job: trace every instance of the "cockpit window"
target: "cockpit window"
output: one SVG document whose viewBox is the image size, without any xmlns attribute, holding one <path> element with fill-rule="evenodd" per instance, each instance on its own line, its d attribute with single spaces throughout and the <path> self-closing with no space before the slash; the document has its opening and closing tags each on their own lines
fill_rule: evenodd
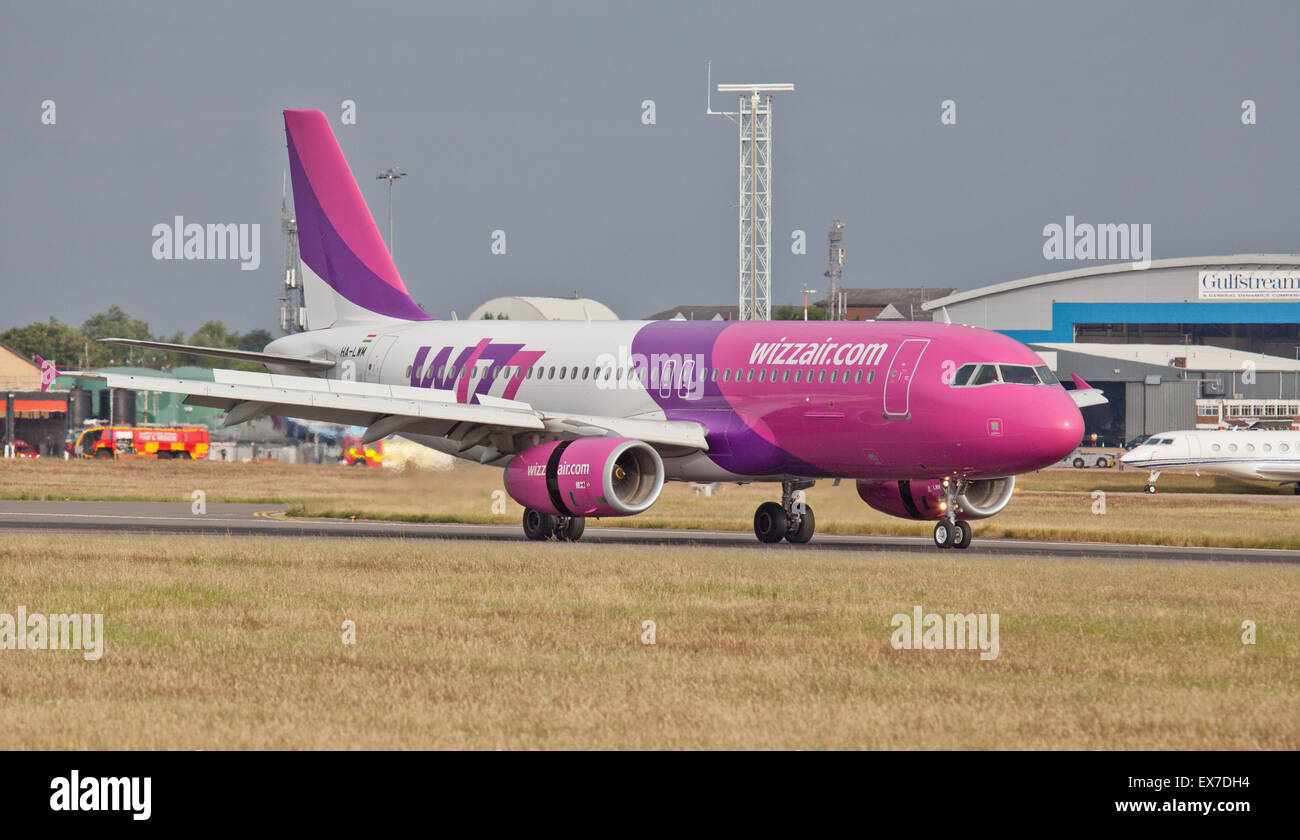
<svg viewBox="0 0 1300 840">
<path fill-rule="evenodd" d="M 999 380 L 996 365 L 986 364 L 980 366 L 970 382 L 971 386 L 977 386 L 997 383 Z"/>
<path fill-rule="evenodd" d="M 1039 381 L 1032 367 L 1015 365 L 999 365 L 1003 383 L 1020 384 L 1036 385 Z"/>
<path fill-rule="evenodd" d="M 1056 385 L 1060 382 L 1046 365 L 1034 366 L 1009 364 L 969 363 L 961 366 L 952 377 L 952 387 L 973 387 L 1001 383 L 1035 385 L 1041 384 Z"/>
<path fill-rule="evenodd" d="M 977 364 L 966 364 L 959 368 L 955 374 L 951 384 L 955 387 L 960 387 L 969 384 L 970 377 L 977 367 Z"/>
</svg>

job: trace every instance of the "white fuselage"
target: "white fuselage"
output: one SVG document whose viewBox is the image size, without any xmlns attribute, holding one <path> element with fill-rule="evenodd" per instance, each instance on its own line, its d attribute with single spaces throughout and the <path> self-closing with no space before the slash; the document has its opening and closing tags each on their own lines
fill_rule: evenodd
<svg viewBox="0 0 1300 840">
<path fill-rule="evenodd" d="M 1217 475 L 1240 479 L 1282 482 L 1300 481 L 1300 431 L 1200 430 L 1170 431 L 1155 435 L 1122 457 L 1124 466 L 1161 472 L 1172 472 Z"/>
</svg>

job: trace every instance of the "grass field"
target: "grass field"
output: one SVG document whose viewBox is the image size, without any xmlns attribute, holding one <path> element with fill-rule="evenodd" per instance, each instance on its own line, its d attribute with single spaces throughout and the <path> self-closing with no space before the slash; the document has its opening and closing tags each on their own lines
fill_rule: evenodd
<svg viewBox="0 0 1300 840">
<path fill-rule="evenodd" d="M 102 660 L 86 662 L 78 651 L 0 651 L 0 748 L 750 748 L 1300 748 L 1300 568 L 1275 565 L 1157 564 L 884 555 L 862 552 L 531 545 L 468 542 L 9 535 L 0 546 L 0 612 L 103 612 L 106 638 Z M 971 650 L 894 650 L 890 619 L 917 606 L 928 612 L 998 613 L 1000 656 L 988 662 Z M 1242 645 L 1242 621 L 1257 622 L 1258 644 Z M 641 644 L 645 620 L 656 622 L 656 645 Z M 342 644 L 343 621 L 355 621 L 356 645 Z"/>
<path fill-rule="evenodd" d="M 503 496 L 501 470 L 462 464 L 448 472 L 251 463 L 127 461 L 115 462 L 41 460 L 6 464 L 0 471 L 0 498 L 189 500 L 193 489 L 204 489 L 209 502 L 260 502 L 288 505 L 293 515 L 468 522 L 518 522 L 523 509 Z M 1066 469 L 1031 474 L 1018 481 L 1021 490 L 1002 514 L 974 524 L 976 536 L 1163 544 L 1300 549 L 1300 499 L 1288 492 L 1181 476 L 1163 476 L 1159 496 L 1141 494 L 1145 472 Z M 671 483 L 651 511 L 633 518 L 601 520 L 604 526 L 749 530 L 755 506 L 780 494 L 775 485 L 723 485 L 711 499 L 696 494 L 690 485 Z M 928 535 L 931 524 L 897 519 L 870 509 L 858 498 L 853 483 L 820 482 L 808 495 L 821 533 Z M 1096 515 L 1095 489 L 1106 493 L 1105 514 Z M 1248 491 L 1207 497 L 1204 492 L 1224 493 L 1230 490 Z"/>
</svg>

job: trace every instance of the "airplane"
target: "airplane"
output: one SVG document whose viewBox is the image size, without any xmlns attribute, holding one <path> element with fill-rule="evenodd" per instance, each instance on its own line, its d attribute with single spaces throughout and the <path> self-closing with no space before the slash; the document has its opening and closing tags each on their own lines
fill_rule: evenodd
<svg viewBox="0 0 1300 840">
<path fill-rule="evenodd" d="M 1300 495 L 1300 430 L 1244 430 L 1220 429 L 1173 431 L 1154 435 L 1119 459 L 1126 466 L 1152 470 L 1144 490 L 1148 493 L 1156 493 L 1155 482 L 1163 472 L 1217 475 L 1241 480 L 1292 483 L 1295 494 Z"/>
<path fill-rule="evenodd" d="M 815 515 L 801 493 L 819 480 L 854 480 L 865 504 L 896 517 L 935 521 L 935 546 L 964 549 L 972 540 L 970 521 L 998 514 L 1012 498 L 1016 475 L 1054 464 L 1078 446 L 1084 430 L 1079 405 L 1105 401 L 1095 389 L 1065 390 L 1038 354 L 1007 336 L 973 327 L 931 322 L 436 321 L 411 299 L 325 115 L 316 109 L 283 111 L 300 248 L 308 330 L 275 339 L 261 353 L 119 338 L 104 341 L 263 363 L 270 373 L 217 369 L 211 382 L 105 373 L 108 386 L 179 393 L 191 404 L 225 409 L 227 426 L 266 414 L 366 427 L 365 442 L 395 434 L 461 458 L 502 468 L 506 492 L 525 508 L 522 530 L 529 539 L 577 540 L 588 517 L 634 516 L 655 504 L 666 481 L 780 484 L 780 500 L 761 503 L 753 516 L 755 536 L 763 542 L 808 543 L 815 529 Z"/>
</svg>

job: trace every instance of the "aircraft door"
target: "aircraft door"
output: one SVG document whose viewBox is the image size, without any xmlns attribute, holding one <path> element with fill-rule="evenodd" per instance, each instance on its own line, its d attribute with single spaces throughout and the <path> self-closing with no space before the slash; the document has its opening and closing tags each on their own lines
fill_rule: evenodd
<svg viewBox="0 0 1300 840">
<path fill-rule="evenodd" d="M 368 382 L 379 383 L 381 379 L 382 369 L 385 358 L 397 339 L 397 335 L 384 335 L 375 340 L 365 358 L 364 381 Z"/>
<path fill-rule="evenodd" d="M 922 355 L 929 343 L 929 339 L 908 339 L 903 341 L 896 351 L 887 374 L 883 397 L 884 416 L 905 419 L 910 413 L 910 392 L 913 382 L 914 375 Z"/>
</svg>

